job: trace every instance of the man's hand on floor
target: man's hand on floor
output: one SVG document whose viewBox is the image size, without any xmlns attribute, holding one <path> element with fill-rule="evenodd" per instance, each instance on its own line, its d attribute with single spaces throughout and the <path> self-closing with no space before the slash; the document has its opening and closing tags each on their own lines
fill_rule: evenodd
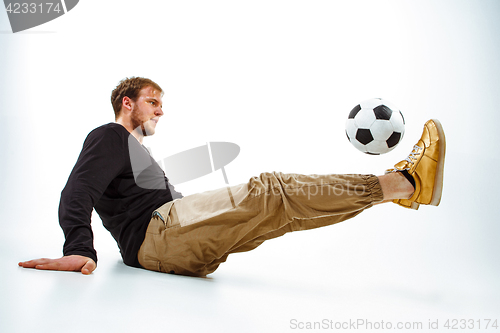
<svg viewBox="0 0 500 333">
<path fill-rule="evenodd" d="M 32 260 L 23 262 L 19 262 L 19 266 L 26 268 L 34 268 L 42 270 L 72 271 L 79 271 L 83 274 L 87 275 L 92 273 L 96 267 L 96 263 L 90 258 L 78 255 L 71 255 L 56 259 L 47 259 L 45 258 Z"/>
</svg>

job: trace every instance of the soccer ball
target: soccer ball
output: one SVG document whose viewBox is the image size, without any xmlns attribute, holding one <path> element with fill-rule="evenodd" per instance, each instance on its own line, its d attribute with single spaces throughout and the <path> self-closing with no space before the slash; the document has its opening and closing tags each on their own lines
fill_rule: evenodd
<svg viewBox="0 0 500 333">
<path fill-rule="evenodd" d="M 349 141 L 359 150 L 367 154 L 378 155 L 386 153 L 394 149 L 403 138 L 405 127 L 405 122 L 401 111 L 391 103 L 380 98 L 374 98 L 362 102 L 352 109 L 346 122 L 346 133 Z"/>
</svg>

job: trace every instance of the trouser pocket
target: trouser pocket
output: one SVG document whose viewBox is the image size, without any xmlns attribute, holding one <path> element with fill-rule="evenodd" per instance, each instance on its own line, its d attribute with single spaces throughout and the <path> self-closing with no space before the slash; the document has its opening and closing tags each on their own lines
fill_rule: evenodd
<svg viewBox="0 0 500 333">
<path fill-rule="evenodd" d="M 161 234 L 166 230 L 179 224 L 177 219 L 172 219 L 170 213 L 174 202 L 172 201 L 163 205 L 154 211 L 153 212 L 146 233 L 145 238 L 138 252 L 137 258 L 141 266 L 146 269 L 156 271 L 162 272 L 166 271 L 162 267 L 160 259 L 161 258 L 162 244 Z"/>
<path fill-rule="evenodd" d="M 157 209 L 153 211 L 151 218 L 151 220 L 158 219 L 163 223 L 165 228 L 169 228 L 180 225 L 179 224 L 179 220 L 173 217 L 171 213 L 174 205 L 174 203 L 181 199 L 177 199 L 175 200 L 167 203 L 163 205 Z M 154 233 L 161 233 L 161 230 L 155 230 L 156 232 Z"/>
</svg>

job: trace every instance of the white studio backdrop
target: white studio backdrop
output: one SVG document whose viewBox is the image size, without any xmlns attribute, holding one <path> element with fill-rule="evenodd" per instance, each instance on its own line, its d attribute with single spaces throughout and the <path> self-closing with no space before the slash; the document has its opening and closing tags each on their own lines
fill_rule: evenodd
<svg viewBox="0 0 500 333">
<path fill-rule="evenodd" d="M 261 172 L 274 171 L 298 173 L 381 173 L 406 156 L 417 141 L 426 120 L 436 118 L 442 121 L 448 141 L 443 199 L 440 208 L 423 207 L 416 213 L 391 205 L 375 207 L 353 220 L 330 228 L 290 235 L 262 246 L 253 253 L 237 255 L 221 266 L 221 274 L 263 275 L 269 279 L 283 279 L 284 272 L 299 279 L 314 279 L 318 289 L 328 289 L 332 276 L 349 286 L 392 285 L 388 293 L 406 290 L 411 295 L 453 303 L 446 295 L 461 295 L 475 305 L 479 314 L 498 313 L 499 241 L 496 166 L 498 162 L 500 68 L 500 2 L 493 0 L 443 1 L 105 1 L 85 0 L 63 17 L 21 33 L 11 34 L 6 12 L 0 9 L 0 111 L 3 121 L 0 150 L 2 251 L 9 265 L 34 257 L 61 255 L 63 237 L 56 218 L 59 196 L 87 134 L 95 127 L 114 120 L 109 95 L 122 77 L 147 76 L 164 88 L 164 112 L 154 137 L 144 140 L 158 159 L 213 141 L 235 142 L 242 148 L 239 157 L 225 168 L 231 184 L 238 184 Z M 348 143 L 343 127 L 349 112 L 360 101 L 378 96 L 397 104 L 406 118 L 405 138 L 395 150 L 383 156 L 364 156 Z M 176 187 L 185 195 L 225 186 L 221 171 Z M 96 250 L 119 259 L 118 248 L 95 216 Z"/>
</svg>

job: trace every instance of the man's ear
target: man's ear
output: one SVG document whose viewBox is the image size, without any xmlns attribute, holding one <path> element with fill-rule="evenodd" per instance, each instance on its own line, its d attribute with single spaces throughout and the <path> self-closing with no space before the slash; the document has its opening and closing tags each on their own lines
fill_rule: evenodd
<svg viewBox="0 0 500 333">
<path fill-rule="evenodd" d="M 122 112 L 124 107 L 127 110 L 124 110 L 130 112 L 132 109 L 133 101 L 128 96 L 124 96 L 122 100 Z"/>
</svg>

